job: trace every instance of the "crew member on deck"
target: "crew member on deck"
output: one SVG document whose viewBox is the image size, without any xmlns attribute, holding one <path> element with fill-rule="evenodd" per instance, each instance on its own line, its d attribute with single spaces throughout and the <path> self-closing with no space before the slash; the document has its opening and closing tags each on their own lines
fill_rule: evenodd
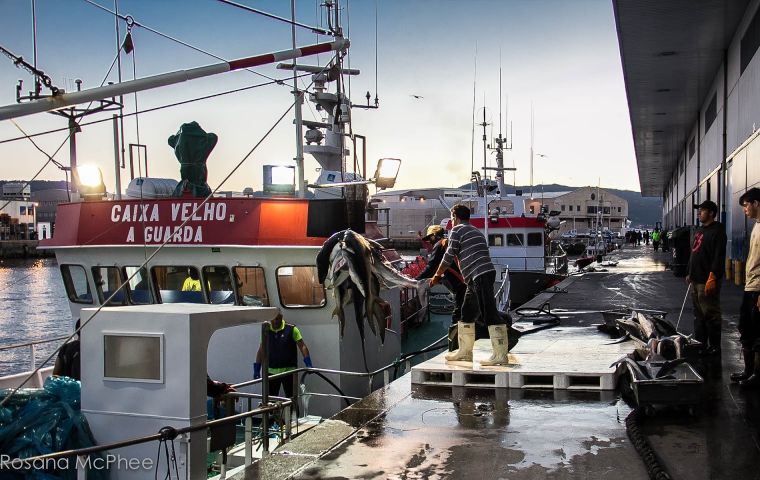
<svg viewBox="0 0 760 480">
<path fill-rule="evenodd" d="M 447 244 L 447 240 L 444 236 L 444 229 L 438 225 L 434 225 L 427 228 L 426 236 L 422 239 L 434 244 L 427 261 L 425 268 L 414 278 L 418 280 L 421 279 L 431 278 L 435 273 L 443 259 Z M 455 261 L 444 272 L 443 276 L 445 286 L 455 295 L 455 307 L 452 317 L 452 323 L 458 323 L 461 319 L 461 310 L 464 299 L 466 288 L 464 279 Z"/>
<path fill-rule="evenodd" d="M 53 371 L 53 375 L 60 376 L 66 376 L 77 380 L 81 380 L 80 340 L 78 332 L 70 342 L 65 343 L 61 348 L 56 359 Z M 80 318 L 75 321 L 75 331 L 80 329 Z"/>
<path fill-rule="evenodd" d="M 268 336 L 269 376 L 297 369 L 297 348 L 302 352 L 304 365 L 308 368 L 313 368 L 309 351 L 298 328 L 294 325 L 285 322 L 282 314 L 278 313 L 276 317 L 271 321 L 269 327 L 270 331 Z M 284 389 L 286 397 L 293 398 L 293 380 L 291 376 L 282 376 L 284 377 L 269 380 L 270 394 L 275 396 L 279 395 L 280 385 Z M 254 365 L 254 379 L 261 378 L 261 346 L 259 346 Z"/>
<path fill-rule="evenodd" d="M 201 292 L 201 282 L 199 277 L 198 272 L 195 268 L 188 268 L 188 276 L 185 280 L 182 286 L 182 291 L 194 291 Z"/>
</svg>

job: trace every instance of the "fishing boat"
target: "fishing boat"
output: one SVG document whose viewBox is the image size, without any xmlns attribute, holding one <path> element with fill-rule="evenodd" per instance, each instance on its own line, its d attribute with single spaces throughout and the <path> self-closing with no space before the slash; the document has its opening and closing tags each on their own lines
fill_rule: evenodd
<svg viewBox="0 0 760 480">
<path fill-rule="evenodd" d="M 265 166 L 263 192 L 225 192 L 205 186 L 205 161 L 213 146 L 200 159 L 181 156 L 199 146 L 189 142 L 213 138 L 196 123 L 185 123 L 169 141 L 182 167 L 180 180 L 135 176 L 124 193 L 118 183 L 114 196 L 107 196 L 100 172 L 75 163 L 75 153 L 70 167 L 74 181 L 71 202 L 59 205 L 54 235 L 39 245 L 55 252 L 73 318 L 83 318 L 82 342 L 88 340 L 87 322 L 100 313 L 117 315 L 120 310 L 137 313 L 163 307 L 170 313 L 187 310 L 190 315 L 216 311 L 234 316 L 237 307 L 262 310 L 256 318 L 265 318 L 274 307 L 301 330 L 316 367 L 337 372 L 373 372 L 393 364 L 401 353 L 401 296 L 398 288 L 382 291 L 383 299 L 390 305 L 384 342 L 370 333 L 365 336 L 353 311 L 345 310 L 345 331 L 333 317 L 337 306 L 317 276 L 316 256 L 328 236 L 347 227 L 370 238 L 381 236 L 375 224 L 365 221 L 367 186 L 392 187 L 400 165 L 400 159 L 380 159 L 373 175 L 357 141 L 367 141 L 351 127 L 351 109 L 355 107 L 341 82 L 344 76 L 357 75 L 359 70 L 344 68 L 343 59 L 350 44 L 340 29 L 340 8 L 334 0 L 323 3 L 330 19 L 332 41 L 275 52 L 71 93 L 59 93 L 0 108 L 0 120 L 58 109 L 74 109 L 81 104 L 240 69 L 280 62 L 277 68 L 293 70 L 295 123 L 299 133 L 295 166 Z M 188 355 L 206 355 L 206 370 L 211 377 L 234 385 L 251 380 L 262 329 L 257 323 L 221 329 L 208 339 L 208 345 L 190 351 Z M 314 375 L 299 378 L 308 394 L 301 396 L 301 414 L 328 417 L 341 410 L 348 399 L 362 398 L 388 380 L 387 376 L 336 376 L 329 382 Z M 39 387 L 51 373 L 51 365 L 0 378 L 0 388 Z M 306 185 L 303 172 L 303 152 L 314 157 L 321 169 L 316 183 Z M 325 115 L 322 123 L 301 119 L 300 103 L 306 99 Z M 332 52 L 335 56 L 325 65 L 298 65 L 294 59 Z M 396 251 L 383 252 L 390 262 L 400 260 Z M 301 89 L 297 81 L 305 75 L 312 83 Z M 184 170 L 189 165 L 204 174 L 195 177 Z M 94 406 L 101 399 L 89 398 L 82 405 Z M 83 394 L 100 395 L 86 385 Z M 76 129 L 71 129 L 71 142 L 75 141 Z M 199 288 L 184 288 L 193 281 Z M 259 392 L 258 385 L 245 391 Z"/>
</svg>

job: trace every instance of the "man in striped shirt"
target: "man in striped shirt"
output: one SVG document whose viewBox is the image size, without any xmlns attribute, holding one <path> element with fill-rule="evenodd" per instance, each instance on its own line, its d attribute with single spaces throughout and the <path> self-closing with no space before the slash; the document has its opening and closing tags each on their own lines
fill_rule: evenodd
<svg viewBox="0 0 760 480">
<path fill-rule="evenodd" d="M 451 208 L 451 220 L 453 227 L 449 236 L 448 246 L 439 267 L 430 282 L 431 286 L 436 285 L 448 267 L 456 260 L 466 283 L 466 291 L 461 315 L 462 319 L 457 325 L 459 349 L 445 355 L 446 361 L 457 361 L 472 362 L 472 350 L 475 339 L 475 319 L 480 314 L 488 328 L 493 348 L 493 352 L 490 358 L 481 362 L 482 366 L 504 365 L 508 363 L 507 325 L 503 323 L 497 309 L 493 288 L 496 272 L 491 260 L 486 240 L 483 234 L 469 223 L 470 211 L 466 205 L 458 204 Z"/>
</svg>

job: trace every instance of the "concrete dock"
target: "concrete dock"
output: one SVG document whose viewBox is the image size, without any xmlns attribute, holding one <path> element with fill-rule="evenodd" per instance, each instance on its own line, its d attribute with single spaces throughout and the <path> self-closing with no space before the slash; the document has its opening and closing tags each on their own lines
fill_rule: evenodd
<svg viewBox="0 0 760 480">
<path fill-rule="evenodd" d="M 233 478 L 244 479 L 275 478 L 379 478 L 576 479 L 649 479 L 645 466 L 628 437 L 624 421 L 632 409 L 617 391 L 601 390 L 592 392 L 563 389 L 494 388 L 452 385 L 446 386 L 412 385 L 409 373 L 285 445 Z M 645 419 L 641 427 L 667 472 L 675 479 L 760 479 L 760 391 L 746 391 L 731 383 L 728 374 L 741 369 L 736 327 L 741 290 L 725 281 L 721 294 L 723 313 L 722 355 L 697 359 L 692 364 L 705 380 L 702 403 L 696 417 L 680 411 L 663 411 Z M 532 306 L 549 301 L 552 312 L 561 315 L 562 328 L 591 326 L 603 322 L 601 311 L 622 307 L 667 311 L 667 318 L 676 323 L 687 285 L 664 268 L 669 256 L 642 245 L 610 254 L 619 266 L 573 277 L 563 287 L 534 299 Z M 688 300 L 678 330 L 688 334 L 693 330 L 692 303 Z"/>
</svg>

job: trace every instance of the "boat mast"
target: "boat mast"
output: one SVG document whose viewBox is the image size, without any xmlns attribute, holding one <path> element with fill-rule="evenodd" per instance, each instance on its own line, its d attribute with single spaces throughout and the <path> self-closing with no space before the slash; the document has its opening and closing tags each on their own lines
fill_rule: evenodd
<svg viewBox="0 0 760 480">
<path fill-rule="evenodd" d="M 488 223 L 489 213 L 488 186 L 488 178 L 487 153 L 488 149 L 487 140 L 487 134 L 486 127 L 489 125 L 486 120 L 486 109 L 484 105 L 483 110 L 483 117 L 481 125 L 483 129 L 483 133 L 482 137 L 483 143 L 483 173 L 482 188 L 484 204 L 484 234 L 487 241 L 488 241 Z"/>
<path fill-rule="evenodd" d="M 304 167 L 303 144 L 303 134 L 302 107 L 304 98 L 303 94 L 298 87 L 298 80 L 297 61 L 294 57 L 293 62 L 293 92 L 294 96 L 296 148 L 296 157 L 294 158 L 296 169 L 296 180 L 297 196 L 301 198 L 305 198 L 305 180 Z M 292 21 L 291 25 L 292 47 L 294 51 L 296 48 L 296 29 L 295 0 L 291 0 L 291 17 Z"/>
</svg>

